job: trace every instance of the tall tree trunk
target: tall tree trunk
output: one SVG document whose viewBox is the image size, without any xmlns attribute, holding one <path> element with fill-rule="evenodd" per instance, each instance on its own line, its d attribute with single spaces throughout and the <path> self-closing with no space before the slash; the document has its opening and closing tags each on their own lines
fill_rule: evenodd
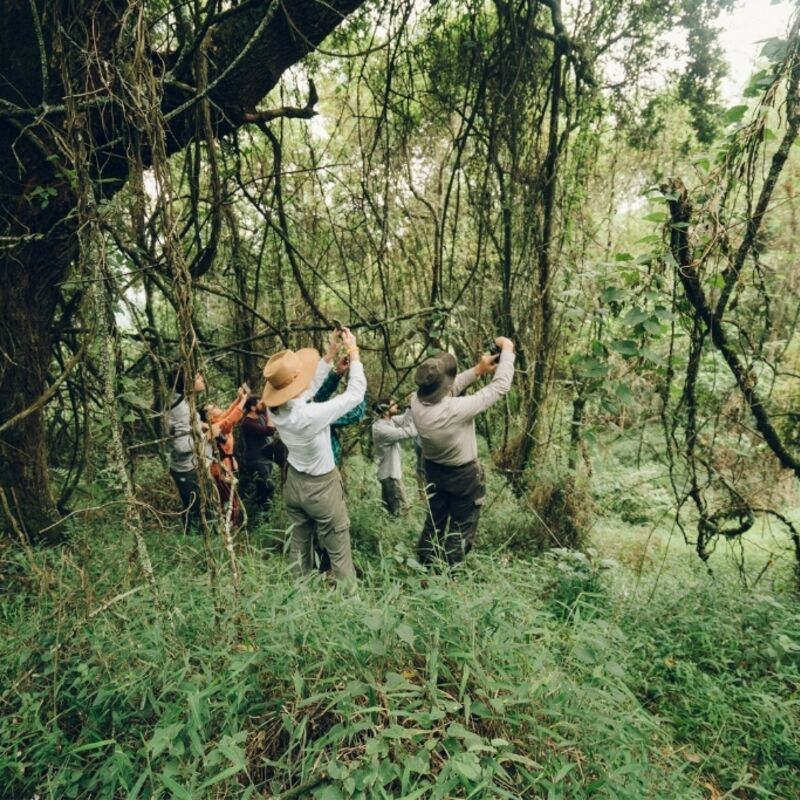
<svg viewBox="0 0 800 800">
<path fill-rule="evenodd" d="M 32 540 L 58 538 L 55 529 L 39 533 L 58 519 L 49 481 L 47 442 L 43 404 L 27 413 L 33 403 L 42 397 L 47 387 L 57 376 L 48 377 L 54 332 L 52 326 L 59 293 L 58 283 L 66 277 L 73 249 L 69 240 L 60 237 L 57 241 L 36 242 L 4 254 L 0 262 L 0 354 L 0 484 L 9 501 L 9 510 L 16 520 L 4 519 L 4 527 L 10 528 L 15 521 Z"/>
<path fill-rule="evenodd" d="M 544 168 L 542 240 L 540 244 L 537 267 L 536 306 L 533 313 L 535 322 L 536 338 L 530 402 L 519 459 L 519 468 L 521 472 L 525 470 L 540 447 L 544 406 L 549 390 L 551 368 L 553 361 L 553 318 L 552 281 L 555 205 L 557 185 L 559 150 L 559 119 L 562 97 L 562 66 L 563 54 L 561 44 L 556 43 L 554 48 L 550 94 L 550 112 L 548 136 L 548 148 Z"/>
</svg>

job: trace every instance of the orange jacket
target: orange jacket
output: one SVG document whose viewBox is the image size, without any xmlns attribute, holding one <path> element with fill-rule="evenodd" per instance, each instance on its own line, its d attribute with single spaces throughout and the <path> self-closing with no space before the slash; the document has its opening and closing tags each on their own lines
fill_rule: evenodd
<svg viewBox="0 0 800 800">
<path fill-rule="evenodd" d="M 210 468 L 212 476 L 229 480 L 238 466 L 234 457 L 234 445 L 233 428 L 242 418 L 244 413 L 241 407 L 241 402 L 238 397 L 226 410 L 214 416 L 209 418 L 209 422 L 215 427 L 219 435 L 225 435 L 225 441 L 216 443 L 220 454 L 219 462 L 213 462 Z"/>
</svg>

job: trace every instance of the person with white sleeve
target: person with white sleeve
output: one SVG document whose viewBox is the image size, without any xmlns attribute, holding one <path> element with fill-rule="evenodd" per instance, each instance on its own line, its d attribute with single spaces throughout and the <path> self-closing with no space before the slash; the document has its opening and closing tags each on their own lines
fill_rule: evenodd
<svg viewBox="0 0 800 800">
<path fill-rule="evenodd" d="M 355 336 L 345 328 L 331 332 L 329 349 L 322 360 L 315 348 L 282 351 L 269 358 L 264 369 L 266 383 L 262 398 L 270 413 L 271 419 L 288 451 L 288 470 L 284 491 L 287 513 L 293 525 L 290 548 L 291 566 L 296 575 L 305 575 L 314 569 L 314 529 L 321 545 L 330 555 L 333 577 L 340 581 L 349 581 L 355 578 L 350 539 L 350 526 L 340 474 L 335 465 L 330 436 L 331 423 L 361 403 L 366 391 L 366 380 Z M 350 374 L 346 390 L 328 401 L 315 403 L 310 401 L 328 374 L 340 346 L 346 348 L 350 363 Z"/>
<path fill-rule="evenodd" d="M 382 398 L 375 403 L 373 408 L 378 417 L 372 426 L 373 443 L 379 460 L 377 474 L 381 486 L 382 502 L 389 514 L 397 518 L 408 505 L 402 478 L 401 453 L 400 442 L 405 439 L 414 438 L 417 434 L 409 410 L 400 415 L 397 403 L 389 398 Z"/>
</svg>

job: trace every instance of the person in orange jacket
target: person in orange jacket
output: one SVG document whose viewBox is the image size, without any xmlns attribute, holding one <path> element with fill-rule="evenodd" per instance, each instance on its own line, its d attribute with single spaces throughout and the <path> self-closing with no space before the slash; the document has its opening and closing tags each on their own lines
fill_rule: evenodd
<svg viewBox="0 0 800 800">
<path fill-rule="evenodd" d="M 217 456 L 210 466 L 210 473 L 214 479 L 223 508 L 231 504 L 231 519 L 238 524 L 240 512 L 238 499 L 233 490 L 233 486 L 237 465 L 234 455 L 234 443 L 233 428 L 244 416 L 244 406 L 250 389 L 244 384 L 238 389 L 236 398 L 226 410 L 212 404 L 207 404 L 203 410 L 217 448 Z"/>
</svg>

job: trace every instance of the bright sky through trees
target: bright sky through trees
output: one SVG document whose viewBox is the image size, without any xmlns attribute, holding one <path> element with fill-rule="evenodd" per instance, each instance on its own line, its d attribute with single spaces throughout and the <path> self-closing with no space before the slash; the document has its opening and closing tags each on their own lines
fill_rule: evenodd
<svg viewBox="0 0 800 800">
<path fill-rule="evenodd" d="M 730 65 L 729 75 L 723 80 L 722 89 L 724 98 L 732 105 L 738 101 L 748 78 L 754 70 L 755 63 L 763 46 L 760 41 L 768 38 L 785 36 L 793 3 L 787 1 L 774 3 L 769 0 L 745 0 L 730 13 L 722 15 L 720 22 L 721 31 L 720 39 Z"/>
</svg>

